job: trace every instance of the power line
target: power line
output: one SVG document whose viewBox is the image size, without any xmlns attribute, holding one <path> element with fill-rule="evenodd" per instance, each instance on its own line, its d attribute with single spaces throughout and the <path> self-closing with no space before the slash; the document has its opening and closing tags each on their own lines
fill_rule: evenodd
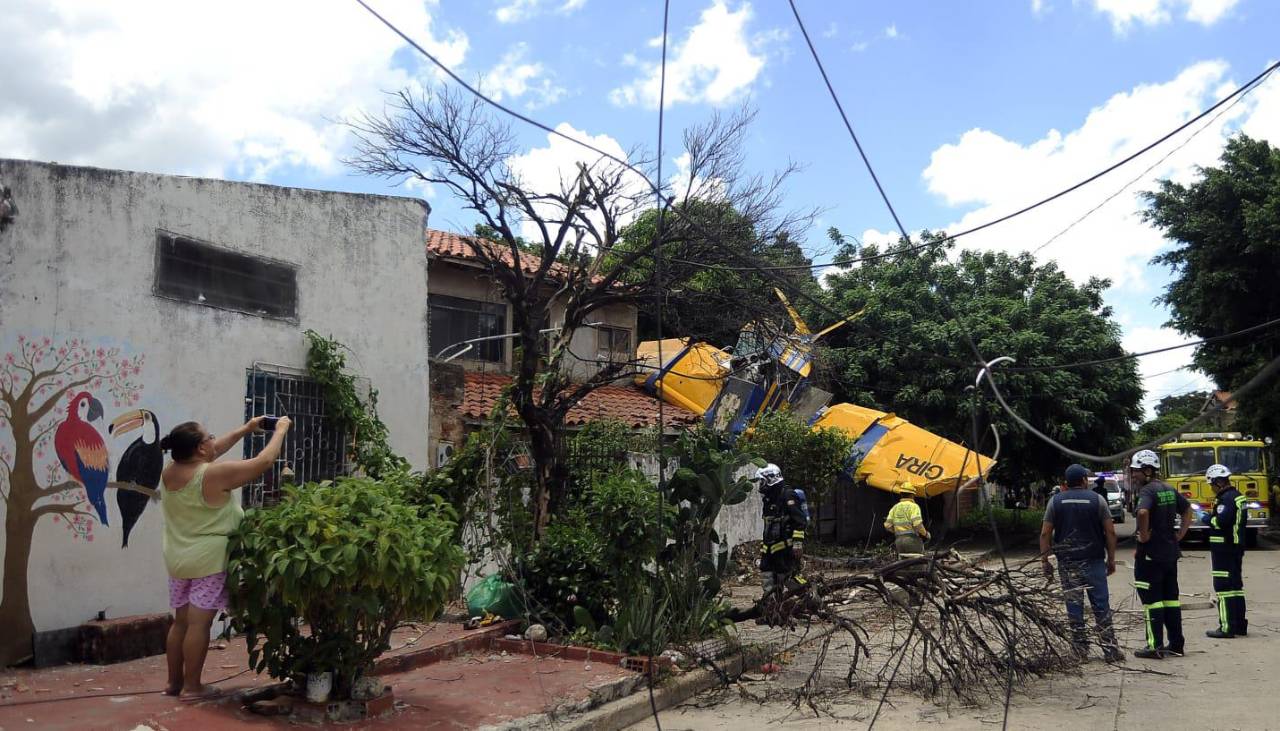
<svg viewBox="0 0 1280 731">
<path fill-rule="evenodd" d="M 667 463 L 665 446 L 662 442 L 665 431 L 665 391 L 664 378 L 660 377 L 654 381 L 657 389 L 658 445 L 658 489 L 655 518 L 658 529 L 655 558 L 666 544 L 664 520 Z M 665 223 L 665 209 L 661 190 L 654 190 L 657 201 L 657 217 L 654 252 L 655 304 L 657 319 L 657 359 L 659 368 L 664 366 L 662 328 L 665 294 L 663 284 L 664 267 L 662 243 Z M 663 11 L 660 81 L 658 106 L 656 178 L 662 181 L 664 131 L 665 92 L 670 0 L 664 0 Z M 654 693 L 654 675 L 651 667 L 647 677 L 648 694 L 651 711 L 657 731 L 662 731 Z M 650 616 L 656 616 L 658 593 L 656 587 L 650 586 Z M 651 622 L 649 629 L 649 652 L 653 654 L 658 622 Z"/>
<path fill-rule="evenodd" d="M 1007 372 L 1029 372 L 1061 370 L 1088 367 L 1139 358 L 1186 348 L 1218 342 L 1272 327 L 1280 323 L 1280 317 L 1242 329 L 1221 335 L 1190 342 L 1134 353 L 1128 353 L 1123 355 L 1064 364 L 1056 364 L 1002 367 L 1001 370 Z"/>
<path fill-rule="evenodd" d="M 776 265 L 763 268 L 778 271 L 795 271 L 848 266 L 866 261 L 871 261 L 921 250 L 933 244 L 961 238 L 1022 215 L 1068 194 L 1095 181 L 1132 161 L 1181 132 L 1229 102 L 1229 106 L 1136 178 L 1105 199 L 1079 219 L 1031 252 L 1035 253 L 1047 246 L 1132 185 L 1206 129 L 1219 117 L 1250 93 L 1280 66 L 1278 61 L 1249 81 L 1181 125 L 1135 152 L 1087 178 L 1036 202 L 1011 213 L 947 236 L 940 241 L 923 243 L 898 251 L 864 257 L 811 263 L 806 265 Z M 680 261 L 689 265 L 725 268 L 718 265 L 707 265 L 696 262 Z M 905 230 L 893 212 L 899 232 L 905 235 Z M 884 192 L 873 172 L 873 179 L 882 196 Z M 847 128 L 852 135 L 852 129 L 845 118 Z M 829 91 L 831 86 L 827 80 Z"/>
<path fill-rule="evenodd" d="M 1228 105 L 1221 110 L 1202 126 L 1196 130 L 1183 141 L 1158 159 L 1134 178 L 1040 245 L 1031 251 L 1032 255 L 1038 253 L 1071 230 L 1143 178 L 1170 157 L 1182 149 L 1200 134 L 1215 124 L 1217 120 L 1233 108 L 1251 92 L 1262 85 L 1267 79 L 1275 67 L 1263 73 L 1263 77 L 1250 85 Z"/>
</svg>

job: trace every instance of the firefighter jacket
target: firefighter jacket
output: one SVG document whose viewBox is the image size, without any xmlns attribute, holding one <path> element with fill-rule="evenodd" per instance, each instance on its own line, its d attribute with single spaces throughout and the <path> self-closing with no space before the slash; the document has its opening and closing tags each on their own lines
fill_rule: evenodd
<svg viewBox="0 0 1280 731">
<path fill-rule="evenodd" d="M 884 523 L 884 527 L 892 532 L 895 536 L 919 534 L 923 529 L 923 521 L 921 509 L 914 500 L 900 500 L 889 512 Z"/>
<path fill-rule="evenodd" d="M 1211 549 L 1230 549 L 1243 551 L 1245 546 L 1245 534 L 1248 511 L 1246 505 L 1248 499 L 1232 486 L 1217 493 L 1217 498 L 1213 512 L 1202 517 L 1202 522 L 1211 528 L 1209 539 Z"/>
<path fill-rule="evenodd" d="M 762 552 L 766 554 L 776 553 L 790 547 L 794 543 L 802 542 L 805 538 L 806 522 L 800 498 L 793 489 L 782 482 L 772 486 L 766 486 L 762 489 L 764 528 Z"/>
</svg>

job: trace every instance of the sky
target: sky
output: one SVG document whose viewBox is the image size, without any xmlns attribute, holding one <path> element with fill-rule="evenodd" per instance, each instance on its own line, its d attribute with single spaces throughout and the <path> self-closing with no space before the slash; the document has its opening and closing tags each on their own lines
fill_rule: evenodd
<svg viewBox="0 0 1280 731">
<path fill-rule="evenodd" d="M 1280 4 L 1269 0 L 1013 0 L 981 3 L 796 0 L 838 94 L 906 228 L 955 231 L 1001 215 L 1074 183 L 1165 134 L 1277 60 Z M 342 164 L 353 140 L 342 121 L 383 109 L 387 91 L 440 85 L 442 76 L 352 0 L 233 0 L 200 4 L 147 0 L 8 0 L 0 27 L 0 156 L 425 198 L 434 228 L 469 230 L 475 219 L 440 189 L 355 175 Z M 655 147 L 662 3 L 618 0 L 369 0 L 370 4 L 457 72 L 495 97 L 557 129 L 615 152 Z M 714 113 L 748 104 L 758 112 L 745 149 L 748 167 L 765 174 L 794 162 L 804 167 L 787 186 L 787 205 L 823 210 L 807 238 L 812 255 L 824 259 L 828 225 L 872 243 L 894 239 L 895 227 L 837 116 L 785 0 L 679 0 L 671 3 L 666 114 L 667 140 Z M 1169 244 L 1141 219 L 1141 193 L 1164 177 L 1188 183 L 1200 165 L 1214 165 L 1228 137 L 1239 131 L 1280 144 L 1280 81 L 1273 78 L 1220 116 L 1198 124 L 1115 173 L 1033 213 L 960 240 L 963 247 L 1035 252 L 1081 282 L 1094 275 L 1112 280 L 1107 296 L 1130 350 L 1147 350 L 1188 340 L 1163 326 L 1169 314 L 1154 302 L 1171 275 L 1148 261 Z M 522 152 L 512 163 L 532 182 L 552 182 L 590 153 L 516 122 Z M 1203 376 L 1187 369 L 1191 350 L 1141 359 L 1148 408 L 1163 396 L 1211 386 Z M 666 168 L 678 173 L 678 150 L 667 149 Z"/>
</svg>

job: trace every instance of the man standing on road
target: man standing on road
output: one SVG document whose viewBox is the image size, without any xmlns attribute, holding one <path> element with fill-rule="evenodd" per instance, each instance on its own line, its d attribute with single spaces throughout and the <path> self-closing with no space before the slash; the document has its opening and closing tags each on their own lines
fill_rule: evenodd
<svg viewBox="0 0 1280 731">
<path fill-rule="evenodd" d="M 1129 469 L 1131 482 L 1139 492 L 1137 507 L 1137 544 L 1134 560 L 1134 585 L 1143 604 L 1146 633 L 1146 647 L 1134 652 L 1135 657 L 1150 659 L 1183 656 L 1185 640 L 1182 630 L 1180 597 L 1177 576 L 1177 562 L 1180 556 L 1179 543 L 1189 530 L 1192 514 L 1190 502 L 1182 495 L 1155 476 L 1160 464 L 1159 456 L 1151 450 L 1141 450 L 1133 455 Z M 1175 529 L 1175 520 L 1181 517 L 1181 525 Z"/>
<path fill-rule="evenodd" d="M 1243 590 L 1242 563 L 1245 547 L 1244 541 L 1247 519 L 1246 499 L 1230 482 L 1231 471 L 1224 465 L 1216 464 L 1209 467 L 1205 474 L 1216 495 L 1214 511 L 1204 515 L 1201 521 L 1212 529 L 1209 537 L 1213 588 L 1218 598 L 1220 627 L 1205 632 L 1209 638 L 1222 639 L 1248 635 L 1245 611 L 1245 595 Z"/>
<path fill-rule="evenodd" d="M 929 539 L 930 535 L 924 525 L 921 509 L 915 501 L 916 494 L 914 485 L 909 481 L 902 481 L 894 488 L 900 499 L 890 510 L 883 524 L 885 529 L 893 533 L 895 540 L 895 548 L 899 558 L 924 555 L 924 541 Z"/>
<path fill-rule="evenodd" d="M 1086 487 L 1087 468 L 1073 463 L 1065 472 L 1066 489 L 1053 497 L 1049 502 L 1044 515 L 1040 540 L 1040 546 L 1045 574 L 1052 576 L 1052 567 L 1048 555 L 1051 549 L 1058 559 L 1058 571 L 1066 597 L 1066 608 L 1072 631 L 1072 646 L 1079 656 L 1087 655 L 1088 639 L 1084 617 L 1083 596 L 1086 592 L 1096 621 L 1105 658 L 1109 662 L 1118 662 L 1125 658 L 1115 638 L 1112 624 L 1107 577 L 1115 572 L 1117 538 L 1106 500 Z"/>
</svg>

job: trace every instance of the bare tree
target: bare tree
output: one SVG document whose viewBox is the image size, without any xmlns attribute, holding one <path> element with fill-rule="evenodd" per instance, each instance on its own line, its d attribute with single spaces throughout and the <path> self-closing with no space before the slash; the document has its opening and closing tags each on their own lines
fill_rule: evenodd
<svg viewBox="0 0 1280 731">
<path fill-rule="evenodd" d="M 729 239 L 775 240 L 796 235 L 814 214 L 780 214 L 781 186 L 795 166 L 768 176 L 746 174 L 741 145 L 753 115 L 749 110 L 714 117 L 683 135 L 687 175 L 676 190 L 664 182 L 662 198 L 681 201 L 682 212 L 667 217 L 666 226 L 645 228 L 643 237 L 628 226 L 655 203 L 655 159 L 640 149 L 629 151 L 626 166 L 606 157 L 582 163 L 553 190 L 534 189 L 509 163 L 518 150 L 510 127 L 492 117 L 481 101 L 444 90 L 425 93 L 397 92 L 381 114 L 365 114 L 349 123 L 358 141 L 349 165 L 362 173 L 393 179 L 413 179 L 444 187 L 476 215 L 491 237 L 465 239 L 474 257 L 486 268 L 512 309 L 518 347 L 510 400 L 526 431 L 537 477 L 533 506 L 537 536 L 564 498 L 567 473 L 564 460 L 563 426 L 566 413 L 592 391 L 635 371 L 634 360 L 604 362 L 585 382 L 572 383 L 565 367 L 573 334 L 603 307 L 652 303 L 658 283 L 651 260 L 660 246 L 667 262 L 661 279 L 664 291 L 677 288 L 703 270 L 702 266 Z M 563 324 L 544 347 L 544 329 L 553 301 L 564 308 Z"/>
</svg>

